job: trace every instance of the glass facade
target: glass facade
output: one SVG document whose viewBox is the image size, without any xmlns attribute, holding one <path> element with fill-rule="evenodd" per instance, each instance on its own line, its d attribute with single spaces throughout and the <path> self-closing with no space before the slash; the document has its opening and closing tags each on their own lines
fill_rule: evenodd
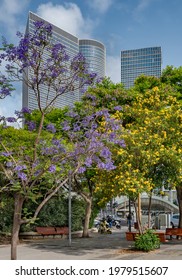
<svg viewBox="0 0 182 280">
<path fill-rule="evenodd" d="M 84 56 L 85 57 L 88 64 L 88 69 L 90 73 L 97 73 L 98 78 L 102 78 L 105 76 L 105 72 L 106 64 L 105 66 L 106 56 L 106 52 L 105 48 L 103 44 L 97 41 L 89 39 L 80 39 L 79 42 L 79 50 Z M 84 89 L 86 90 L 86 86 Z"/>
<path fill-rule="evenodd" d="M 65 31 L 61 29 L 56 26 L 52 25 L 53 29 L 53 39 L 55 42 L 59 42 L 65 45 L 67 53 L 72 59 L 75 56 L 80 52 L 82 52 L 88 62 L 89 66 L 89 71 L 92 72 L 97 73 L 99 77 L 105 77 L 105 47 L 99 42 L 92 40 L 80 40 L 76 37 Z M 79 101 L 82 94 L 80 90 L 75 90 L 74 92 L 66 93 L 57 98 L 55 104 L 54 102 L 54 107 L 61 108 L 65 106 L 73 106 L 74 102 Z M 38 108 L 36 97 L 33 91 L 23 82 L 22 106 L 28 108 L 32 110 Z M 37 21 L 42 20 L 49 23 L 32 12 L 29 12 L 29 16 L 27 22 L 26 33 L 32 32 L 34 27 L 33 22 Z M 46 95 L 47 90 L 45 86 L 42 86 L 41 91 L 41 104 L 44 108 L 46 105 L 47 93 Z M 49 93 L 49 101 L 55 96 L 55 92 L 53 91 Z M 31 75 L 28 68 L 27 70 L 27 75 Z"/>
<path fill-rule="evenodd" d="M 121 83 L 123 83 L 126 88 L 129 88 L 134 85 L 134 82 L 137 77 L 142 74 L 149 76 L 161 77 L 161 68 L 162 60 L 161 47 L 150 47 L 148 48 L 144 48 L 131 50 L 127 50 L 121 51 Z"/>
</svg>

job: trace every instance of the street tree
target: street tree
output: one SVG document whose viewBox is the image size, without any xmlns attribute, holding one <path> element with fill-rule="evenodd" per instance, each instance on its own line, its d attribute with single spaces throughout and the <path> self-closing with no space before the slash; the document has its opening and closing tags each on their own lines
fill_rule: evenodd
<svg viewBox="0 0 182 280">
<path fill-rule="evenodd" d="M 170 86 L 174 88 L 175 90 L 175 94 L 177 98 L 181 103 L 182 95 L 182 66 L 178 67 L 170 66 L 169 65 L 165 68 L 163 69 L 162 74 L 160 78 L 161 82 Z"/>
<path fill-rule="evenodd" d="M 66 108 L 62 109 L 55 109 L 45 117 L 45 124 L 51 121 L 51 125 L 54 126 L 55 136 L 58 137 L 62 136 L 63 139 L 69 143 L 73 141 L 75 143 L 80 143 L 77 149 L 77 151 L 85 149 L 87 141 L 90 141 L 90 155 L 88 151 L 85 155 L 85 165 L 81 168 L 82 172 L 75 173 L 72 179 L 72 190 L 82 197 L 86 204 L 85 215 L 83 226 L 83 237 L 89 237 L 89 225 L 94 198 L 94 190 L 95 186 L 92 180 L 96 171 L 101 169 L 110 170 L 114 168 L 112 160 L 112 154 L 110 151 L 113 145 L 124 146 L 123 141 L 119 141 L 120 137 L 120 127 L 123 123 L 111 117 L 107 109 L 99 110 L 95 110 L 95 108 L 79 104 L 71 111 Z M 35 111 L 30 117 L 26 119 L 25 123 L 34 121 L 35 124 L 39 123 L 40 119 L 40 114 Z M 103 144 L 96 141 L 95 137 L 101 137 L 102 134 Z M 77 133 L 77 138 L 73 139 L 73 134 Z M 100 160 L 103 158 L 107 159 L 106 163 Z M 75 159 L 76 161 L 76 154 Z"/>
<path fill-rule="evenodd" d="M 130 105 L 122 106 L 122 110 L 116 113 L 118 118 L 128 120 L 122 132 L 122 137 L 126 145 L 126 149 L 115 149 L 113 152 L 116 169 L 107 174 L 103 171 L 98 173 L 95 178 L 96 186 L 95 191 L 102 195 L 102 202 L 107 202 L 109 198 L 121 195 L 127 195 L 133 201 L 135 206 L 137 206 L 137 199 L 140 193 L 146 192 L 150 195 L 154 189 L 165 184 L 166 187 L 177 188 L 178 198 L 181 190 L 180 184 L 181 180 L 181 124 L 181 108 L 175 97 L 169 92 L 169 88 L 161 84 L 161 88 L 156 86 L 151 89 L 136 93 L 133 100 Z M 139 224 L 139 229 L 142 233 L 142 229 L 138 211 L 136 211 Z"/>
</svg>

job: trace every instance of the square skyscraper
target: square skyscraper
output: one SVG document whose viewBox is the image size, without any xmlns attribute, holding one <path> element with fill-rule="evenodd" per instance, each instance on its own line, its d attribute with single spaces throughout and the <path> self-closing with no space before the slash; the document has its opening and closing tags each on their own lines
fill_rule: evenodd
<svg viewBox="0 0 182 280">
<path fill-rule="evenodd" d="M 139 76 L 143 74 L 147 76 L 151 76 L 160 77 L 161 75 L 161 70 L 162 58 L 161 47 L 150 47 L 146 48 L 136 49 L 131 50 L 127 50 L 121 51 L 121 83 L 123 83 L 125 87 L 125 88 L 129 88 L 133 86 L 134 84 L 135 79 Z"/>
</svg>

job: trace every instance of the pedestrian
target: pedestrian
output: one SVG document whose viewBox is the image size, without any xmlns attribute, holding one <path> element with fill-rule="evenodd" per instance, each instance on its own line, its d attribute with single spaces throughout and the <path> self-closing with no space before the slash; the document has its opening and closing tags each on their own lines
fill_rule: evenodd
<svg viewBox="0 0 182 280">
<path fill-rule="evenodd" d="M 127 216 L 127 222 L 128 228 L 130 231 L 131 227 L 132 216 L 130 212 Z"/>
</svg>

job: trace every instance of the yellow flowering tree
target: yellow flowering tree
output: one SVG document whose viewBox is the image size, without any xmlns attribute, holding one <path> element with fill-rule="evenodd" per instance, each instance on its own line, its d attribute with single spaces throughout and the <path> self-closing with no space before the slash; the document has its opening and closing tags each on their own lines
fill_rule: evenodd
<svg viewBox="0 0 182 280">
<path fill-rule="evenodd" d="M 125 142 L 126 148 L 124 149 L 115 148 L 115 160 L 117 168 L 107 175 L 103 172 L 99 172 L 95 180 L 96 184 L 96 190 L 102 197 L 101 203 L 105 202 L 110 197 L 126 194 L 134 201 L 135 206 L 139 194 L 143 192 L 151 193 L 153 189 L 164 184 L 169 186 L 179 188 L 181 177 L 181 143 L 182 145 L 181 131 L 182 127 L 181 122 L 181 108 L 177 101 L 168 88 L 163 85 L 159 85 L 143 92 L 135 92 L 135 97 L 129 107 L 126 103 L 121 112 L 116 115 L 126 121 L 124 130 L 122 127 L 122 137 Z M 140 221 L 138 215 L 139 229 L 142 232 Z"/>
</svg>

